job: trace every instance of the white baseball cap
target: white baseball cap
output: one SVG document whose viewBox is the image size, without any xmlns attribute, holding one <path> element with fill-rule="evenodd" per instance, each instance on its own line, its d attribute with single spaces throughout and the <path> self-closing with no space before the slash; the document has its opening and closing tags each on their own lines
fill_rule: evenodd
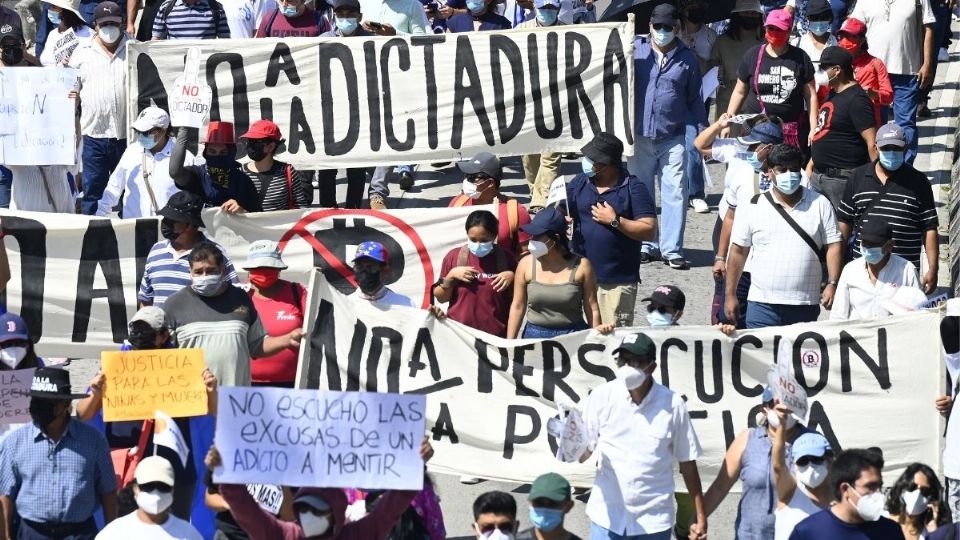
<svg viewBox="0 0 960 540">
<path fill-rule="evenodd" d="M 147 132 L 157 128 L 162 128 L 167 129 L 170 125 L 170 118 L 167 112 L 158 107 L 152 106 L 143 110 L 132 124 L 132 128 L 139 132 Z"/>
<path fill-rule="evenodd" d="M 137 311 L 135 315 L 130 319 L 129 324 L 139 321 L 146 323 L 154 330 L 159 330 L 165 326 L 165 313 L 163 309 L 153 305 L 143 307 Z"/>
<path fill-rule="evenodd" d="M 138 464 L 135 474 L 135 479 L 138 485 L 141 485 L 158 482 L 173 487 L 174 485 L 174 474 L 172 466 L 168 460 L 160 456 L 150 456 L 145 458 Z"/>
</svg>

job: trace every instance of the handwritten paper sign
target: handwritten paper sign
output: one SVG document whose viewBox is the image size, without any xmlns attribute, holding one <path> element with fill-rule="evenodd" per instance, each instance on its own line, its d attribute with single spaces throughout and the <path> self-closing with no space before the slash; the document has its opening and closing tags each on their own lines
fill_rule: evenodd
<svg viewBox="0 0 960 540">
<path fill-rule="evenodd" d="M 0 371 L 0 424 L 11 424 L 22 423 L 31 421 L 31 416 L 29 412 L 30 396 L 30 389 L 34 368 L 9 371 Z"/>
<path fill-rule="evenodd" d="M 551 418 L 548 422 L 548 428 L 558 441 L 556 457 L 559 461 L 566 463 L 577 463 L 589 446 L 589 436 L 585 422 L 577 409 L 571 409 L 568 413 L 563 406 L 558 404 L 560 416 L 556 418 Z"/>
<path fill-rule="evenodd" d="M 304 487 L 353 487 L 367 489 L 401 489 L 418 490 L 422 488 L 423 464 L 419 452 L 425 428 L 426 396 L 365 392 L 343 392 L 271 388 L 225 387 L 220 389 L 215 440 L 224 465 L 213 472 L 216 482 L 246 484 L 262 483 Z"/>
<path fill-rule="evenodd" d="M 71 27 L 67 31 L 60 35 L 53 47 L 53 54 L 56 66 L 65 65 L 69 60 L 73 52 L 80 43 L 79 38 Z"/>
<path fill-rule="evenodd" d="M 563 206 L 565 212 L 566 204 L 566 182 L 564 177 L 559 177 L 551 184 L 546 202 L 546 206 Z"/>
<path fill-rule="evenodd" d="M 67 96 L 76 84 L 77 74 L 75 69 L 63 67 L 17 67 L 0 70 L 0 148 L 0 164 L 11 165 L 73 165 L 76 161 L 76 134 L 74 121 L 75 102 Z"/>
<path fill-rule="evenodd" d="M 787 406 L 800 421 L 805 421 L 808 411 L 808 404 L 806 390 L 799 383 L 791 372 L 793 342 L 788 339 L 781 339 L 777 355 L 777 363 L 769 368 L 767 376 L 768 384 L 773 390 L 775 399 Z"/>
<path fill-rule="evenodd" d="M 107 378 L 103 407 L 105 421 L 141 420 L 155 418 L 155 411 L 162 411 L 173 418 L 203 415 L 208 413 L 206 389 L 201 375 L 205 368 L 202 349 L 159 349 L 161 350 L 117 351 L 101 352 L 101 368 Z"/>
<path fill-rule="evenodd" d="M 188 51 L 183 75 L 177 78 L 170 98 L 171 108 L 171 123 L 176 126 L 180 126 L 198 128 L 202 127 L 204 121 L 209 115 L 212 98 L 212 89 L 198 77 L 200 52 L 199 47 L 191 47 Z"/>
</svg>

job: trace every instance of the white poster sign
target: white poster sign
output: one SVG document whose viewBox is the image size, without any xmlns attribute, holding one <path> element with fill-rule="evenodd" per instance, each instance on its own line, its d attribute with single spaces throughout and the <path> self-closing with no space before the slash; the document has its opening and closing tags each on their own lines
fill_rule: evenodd
<svg viewBox="0 0 960 540">
<path fill-rule="evenodd" d="M 170 98 L 170 107 L 171 125 L 178 126 L 200 128 L 209 116 L 212 97 L 212 89 L 198 77 L 200 51 L 199 47 L 191 47 L 188 51 L 183 75 L 175 81 L 172 94 Z"/>
<path fill-rule="evenodd" d="M 65 32 L 61 34 L 53 45 L 54 66 L 59 66 L 66 65 L 74 51 L 80 43 L 79 38 L 72 28 L 68 28 Z"/>
<path fill-rule="evenodd" d="M 29 410 L 30 399 L 30 390 L 34 369 L 20 369 L 22 370 L 0 371 L 0 424 L 14 424 L 32 421 Z"/>
<path fill-rule="evenodd" d="M 77 79 L 76 72 L 72 67 L 22 68 L 6 68 L 0 71 L 0 125 L 4 126 L 0 131 L 0 164 L 11 165 L 74 165 L 76 158 L 75 100 L 67 98 Z"/>
<path fill-rule="evenodd" d="M 219 391 L 215 441 L 224 463 L 214 474 L 216 482 L 245 484 L 274 482 L 284 486 L 337 487 L 415 490 L 422 489 L 423 463 L 420 452 L 425 423 L 425 396 L 367 392 L 344 392 L 271 388 L 223 387 Z"/>
</svg>

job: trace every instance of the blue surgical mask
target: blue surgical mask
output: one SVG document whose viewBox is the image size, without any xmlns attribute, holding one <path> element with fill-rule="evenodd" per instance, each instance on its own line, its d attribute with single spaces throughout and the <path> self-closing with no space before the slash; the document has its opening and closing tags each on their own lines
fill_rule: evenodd
<svg viewBox="0 0 960 540">
<path fill-rule="evenodd" d="M 296 16 L 298 12 L 297 6 L 284 6 L 282 9 L 282 14 L 286 17 L 290 18 Z"/>
<path fill-rule="evenodd" d="M 762 163 L 758 156 L 757 152 L 748 152 L 743 155 L 743 160 L 752 167 L 755 172 L 759 172 L 762 168 Z"/>
<path fill-rule="evenodd" d="M 51 9 L 49 9 L 47 15 L 48 19 L 51 23 L 55 25 L 59 25 L 61 21 L 61 14 Z"/>
<path fill-rule="evenodd" d="M 832 23 L 829 21 L 811 21 L 808 27 L 811 33 L 817 36 L 822 36 L 827 34 L 831 31 Z"/>
<path fill-rule="evenodd" d="M 558 16 L 559 10 L 553 9 L 537 9 L 536 12 L 536 17 L 539 23 L 543 26 L 551 26 L 557 23 Z"/>
<path fill-rule="evenodd" d="M 357 29 L 359 24 L 358 19 L 354 18 L 336 18 L 336 25 L 341 34 L 346 35 L 350 35 L 354 33 Z"/>
<path fill-rule="evenodd" d="M 557 509 L 542 508 L 534 507 L 530 507 L 529 512 L 529 518 L 531 523 L 536 529 L 547 532 L 552 531 L 563 524 L 564 511 Z"/>
<path fill-rule="evenodd" d="M 798 171 L 789 171 L 775 175 L 775 184 L 778 190 L 783 193 L 789 195 L 795 193 L 800 186 L 801 182 L 801 173 Z"/>
<path fill-rule="evenodd" d="M 191 277 L 191 288 L 200 295 L 208 297 L 214 295 L 220 288 L 222 284 L 222 274 L 214 274 L 216 275 L 194 276 Z"/>
<path fill-rule="evenodd" d="M 158 144 L 154 136 L 147 134 L 139 134 L 138 139 L 138 143 L 146 150 L 151 150 Z"/>
<path fill-rule="evenodd" d="M 476 14 L 482 11 L 485 6 L 484 0 L 466 0 L 466 7 L 471 13 Z"/>
<path fill-rule="evenodd" d="M 494 241 L 486 242 L 478 242 L 468 241 L 467 245 L 471 253 L 480 258 L 484 257 L 491 253 L 494 247 Z"/>
<path fill-rule="evenodd" d="M 666 312 L 662 313 L 658 310 L 654 310 L 654 311 L 647 313 L 646 317 L 649 325 L 652 327 L 664 327 L 673 325 L 674 319 L 674 315 Z"/>
<path fill-rule="evenodd" d="M 881 150 L 879 153 L 879 160 L 884 169 L 891 171 L 896 171 L 904 164 L 904 151 L 887 151 Z"/>
<path fill-rule="evenodd" d="M 869 264 L 877 264 L 882 260 L 884 256 L 883 247 L 876 247 L 868 248 L 861 245 L 861 254 L 865 261 Z"/>
<path fill-rule="evenodd" d="M 662 47 L 669 45 L 673 41 L 675 36 L 673 30 L 658 30 L 654 29 L 652 33 L 653 38 L 654 42 L 657 46 Z"/>
<path fill-rule="evenodd" d="M 582 172 L 589 177 L 593 177 L 595 174 L 594 169 L 593 171 L 594 164 L 593 160 L 588 157 L 584 156 L 581 161 Z"/>
</svg>

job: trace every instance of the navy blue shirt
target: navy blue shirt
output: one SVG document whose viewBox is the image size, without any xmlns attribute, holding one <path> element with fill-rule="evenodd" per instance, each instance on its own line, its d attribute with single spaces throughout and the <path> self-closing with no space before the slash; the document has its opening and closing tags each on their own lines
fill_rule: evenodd
<svg viewBox="0 0 960 540">
<path fill-rule="evenodd" d="M 496 13 L 491 8 L 485 13 L 475 19 L 481 22 L 477 31 L 490 31 L 511 29 L 511 22 L 504 17 Z M 459 33 L 475 31 L 474 26 L 475 17 L 470 14 L 458 14 L 447 20 L 447 28 L 450 33 Z"/>
<path fill-rule="evenodd" d="M 638 284 L 639 276 L 641 242 L 630 238 L 622 232 L 607 225 L 595 222 L 592 217 L 592 206 L 604 201 L 613 207 L 618 217 L 632 220 L 656 217 L 656 208 L 647 190 L 641 185 L 640 180 L 623 169 L 620 183 L 601 194 L 594 183 L 583 174 L 578 174 L 567 186 L 567 204 L 574 223 L 572 246 L 574 252 L 590 260 L 593 266 L 598 284 Z"/>
<path fill-rule="evenodd" d="M 701 95 L 702 80 L 697 57 L 684 43 L 678 40 L 675 48 L 667 53 L 665 61 L 660 65 L 660 56 L 645 37 L 637 37 L 635 43 L 635 110 L 637 135 L 651 139 L 660 139 L 683 134 L 688 123 L 695 125 L 702 130 L 707 124 L 706 109 Z"/>
<path fill-rule="evenodd" d="M 900 526 L 895 522 L 886 518 L 881 518 L 877 521 L 858 524 L 849 524 L 836 517 L 828 508 L 806 518 L 797 525 L 788 540 L 821 540 L 825 539 L 836 540 L 905 540 Z"/>
</svg>

